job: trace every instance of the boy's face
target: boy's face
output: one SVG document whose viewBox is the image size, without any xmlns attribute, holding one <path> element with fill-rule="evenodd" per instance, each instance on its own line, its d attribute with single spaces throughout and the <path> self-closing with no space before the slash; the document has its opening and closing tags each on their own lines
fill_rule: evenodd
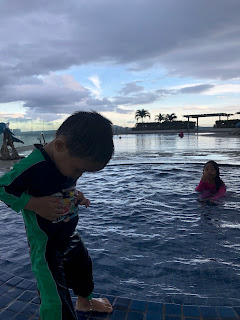
<svg viewBox="0 0 240 320">
<path fill-rule="evenodd" d="M 56 162 L 55 163 L 59 170 L 64 176 L 75 179 L 81 177 L 84 172 L 95 172 L 101 170 L 104 166 L 91 160 L 90 158 L 86 158 L 72 157 L 67 154 L 62 157 L 62 159 L 58 157 L 58 161 Z"/>
<path fill-rule="evenodd" d="M 89 157 L 85 157 L 81 158 L 80 157 L 70 156 L 64 142 L 60 139 L 56 139 L 56 141 L 54 144 L 54 152 L 53 159 L 58 169 L 64 176 L 75 179 L 79 178 L 84 172 L 95 172 L 100 170 L 104 168 L 106 166 L 94 161 Z"/>
</svg>

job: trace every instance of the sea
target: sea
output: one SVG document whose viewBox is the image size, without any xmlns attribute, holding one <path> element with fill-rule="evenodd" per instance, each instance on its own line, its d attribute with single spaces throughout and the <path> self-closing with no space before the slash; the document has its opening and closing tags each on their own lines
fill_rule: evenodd
<svg viewBox="0 0 240 320">
<path fill-rule="evenodd" d="M 171 303 L 225 306 L 240 306 L 240 201 L 239 197 L 240 187 L 240 137 L 226 135 L 203 134 L 185 134 L 182 139 L 176 134 L 133 134 L 114 136 L 115 152 L 113 158 L 102 171 L 94 173 L 84 173 L 76 185 L 92 203 L 89 208 L 79 208 L 79 218 L 78 229 L 92 257 L 95 283 L 94 292 L 127 297 L 132 299 Z M 1 212 L 0 223 L 0 236 L 1 242 L 0 257 L 20 264 L 25 268 L 30 268 L 29 253 L 22 216 L 14 212 L 3 203 L 0 203 Z M 195 189 L 200 180 L 204 165 L 209 160 L 214 160 L 220 165 L 220 175 L 227 188 L 226 196 L 213 205 L 200 202 Z M 28 140 L 29 146 L 38 141 L 37 136 Z M 10 168 L 5 167 L 0 168 L 1 174 Z M 25 150 L 21 155 L 27 155 L 31 150 Z M 45 136 L 47 142 L 54 138 Z"/>
</svg>

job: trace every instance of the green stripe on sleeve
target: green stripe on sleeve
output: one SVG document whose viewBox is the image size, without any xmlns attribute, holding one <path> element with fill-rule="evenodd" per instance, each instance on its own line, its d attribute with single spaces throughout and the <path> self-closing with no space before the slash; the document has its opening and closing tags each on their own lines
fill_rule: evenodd
<svg viewBox="0 0 240 320">
<path fill-rule="evenodd" d="M 15 178 L 20 176 L 25 170 L 37 163 L 41 162 L 45 160 L 42 154 L 39 150 L 35 149 L 30 155 L 14 165 L 12 169 L 1 177 L 0 178 L 0 199 L 11 207 L 14 211 L 18 212 L 24 208 L 30 199 L 32 197 L 25 192 L 22 193 L 20 197 L 18 197 L 12 194 L 7 193 L 5 188 L 13 183 Z"/>
</svg>

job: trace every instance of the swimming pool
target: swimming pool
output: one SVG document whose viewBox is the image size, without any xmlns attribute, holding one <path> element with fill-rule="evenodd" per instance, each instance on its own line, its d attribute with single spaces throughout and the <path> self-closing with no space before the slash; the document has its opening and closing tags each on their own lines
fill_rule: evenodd
<svg viewBox="0 0 240 320">
<path fill-rule="evenodd" d="M 81 208 L 78 228 L 83 237 L 92 257 L 94 265 L 95 291 L 115 295 L 151 301 L 206 305 L 240 305 L 240 260 L 239 256 L 240 246 L 240 219 L 239 215 L 240 201 L 238 197 L 240 189 L 239 178 L 239 139 L 193 136 L 177 140 L 175 136 L 122 136 L 122 139 L 115 138 L 116 153 L 112 162 L 103 171 L 84 175 L 77 185 L 91 200 L 91 208 Z M 0 257 L 29 265 L 28 251 L 23 223 L 21 218 L 1 203 L 1 242 Z M 203 165 L 209 159 L 213 159 L 222 164 L 220 169 L 222 178 L 226 183 L 228 190 L 227 197 L 217 206 L 207 206 L 197 202 L 197 195 L 194 190 L 201 176 Z"/>
</svg>

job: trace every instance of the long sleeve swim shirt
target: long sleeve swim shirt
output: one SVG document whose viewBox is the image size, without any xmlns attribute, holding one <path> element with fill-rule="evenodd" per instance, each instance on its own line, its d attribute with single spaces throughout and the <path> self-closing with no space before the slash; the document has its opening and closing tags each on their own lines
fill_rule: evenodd
<svg viewBox="0 0 240 320">
<path fill-rule="evenodd" d="M 212 200 L 216 200 L 223 196 L 226 192 L 226 187 L 224 183 L 222 182 L 220 187 L 219 190 L 217 190 L 216 185 L 213 185 L 206 181 L 202 181 L 202 179 L 199 184 L 196 188 L 195 191 L 200 192 L 202 197 L 205 198 L 211 198 Z"/>
<path fill-rule="evenodd" d="M 44 149 L 35 149 L 29 156 L 23 159 L 18 163 L 15 164 L 11 170 L 0 178 L 0 199 L 17 212 L 26 210 L 24 208 L 32 196 L 39 197 L 54 195 L 59 192 L 63 193 L 70 188 L 75 188 L 76 180 L 63 176 L 59 171 Z"/>
</svg>

